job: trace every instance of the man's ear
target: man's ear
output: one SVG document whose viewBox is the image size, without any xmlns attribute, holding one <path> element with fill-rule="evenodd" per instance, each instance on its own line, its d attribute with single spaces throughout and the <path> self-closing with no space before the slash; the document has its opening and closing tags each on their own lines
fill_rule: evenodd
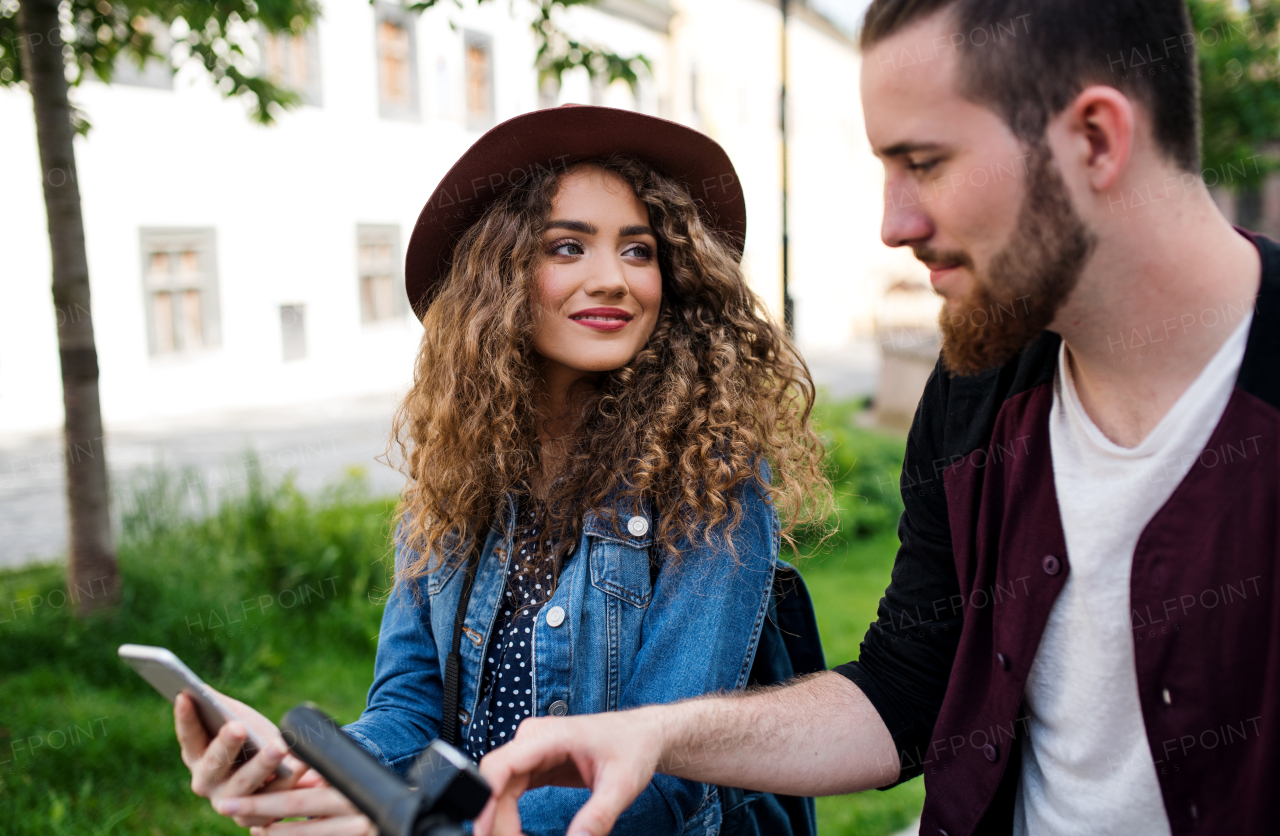
<svg viewBox="0 0 1280 836">
<path fill-rule="evenodd" d="M 1095 192 L 1106 193 L 1113 189 L 1128 166 L 1135 142 L 1136 114 L 1132 101 L 1115 87 L 1094 85 L 1084 89 L 1056 119 L 1067 152 L 1065 162 L 1079 167 L 1089 185 Z"/>
</svg>

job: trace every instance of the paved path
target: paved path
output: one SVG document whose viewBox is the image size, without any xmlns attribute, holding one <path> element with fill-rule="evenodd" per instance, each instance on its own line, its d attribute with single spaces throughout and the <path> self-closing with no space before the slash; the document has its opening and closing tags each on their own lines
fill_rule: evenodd
<svg viewBox="0 0 1280 836">
<path fill-rule="evenodd" d="M 403 483 L 403 476 L 374 459 L 384 452 L 394 404 L 389 396 L 282 409 L 204 416 L 200 418 L 109 430 L 106 453 L 114 491 L 125 491 L 142 471 L 161 465 L 174 469 L 192 466 L 211 494 L 243 487 L 248 467 L 246 450 L 255 450 L 264 476 L 274 483 L 291 471 L 299 487 L 310 494 L 341 478 L 349 466 L 363 467 L 375 494 L 396 494 Z M 0 569 L 62 558 L 66 551 L 67 531 L 62 437 L 50 434 L 0 444 Z"/>
<path fill-rule="evenodd" d="M 375 460 L 385 449 L 396 399 L 386 395 L 355 400 L 332 401 L 293 407 L 208 415 L 108 428 L 106 454 L 114 491 L 124 491 L 140 472 L 162 464 L 170 468 L 194 466 L 212 493 L 241 486 L 245 477 L 245 450 L 256 450 L 265 476 L 275 482 L 291 471 L 299 487 L 310 494 L 341 478 L 349 466 L 364 467 L 374 493 L 392 495 L 400 491 L 404 476 Z M 0 569 L 62 559 L 66 551 L 67 531 L 62 438 L 60 432 L 19 439 L 0 439 Z M 857 345 L 847 350 L 811 353 L 809 359 L 816 382 L 835 398 L 858 397 L 874 392 L 878 357 L 873 346 Z"/>
</svg>

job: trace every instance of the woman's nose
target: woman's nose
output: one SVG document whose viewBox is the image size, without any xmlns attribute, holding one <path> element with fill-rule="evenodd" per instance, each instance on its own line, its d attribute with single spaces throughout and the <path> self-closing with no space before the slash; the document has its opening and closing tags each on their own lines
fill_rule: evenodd
<svg viewBox="0 0 1280 836">
<path fill-rule="evenodd" d="M 589 295 L 625 295 L 628 286 L 626 281 L 625 266 L 620 258 L 616 256 L 611 256 L 596 262 L 586 283 L 585 290 Z"/>
</svg>

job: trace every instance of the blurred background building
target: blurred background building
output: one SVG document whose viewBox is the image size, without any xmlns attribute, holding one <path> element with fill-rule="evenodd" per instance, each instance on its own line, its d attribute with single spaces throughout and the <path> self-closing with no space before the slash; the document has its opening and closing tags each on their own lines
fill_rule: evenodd
<svg viewBox="0 0 1280 836">
<path fill-rule="evenodd" d="M 244 102 L 225 99 L 200 70 L 122 64 L 112 85 L 88 81 L 72 93 L 94 127 L 77 145 L 108 456 L 113 469 L 162 457 L 211 461 L 237 438 L 258 446 L 297 445 L 304 425 L 314 446 L 351 436 L 352 450 L 385 431 L 394 399 L 408 386 L 421 330 L 403 297 L 403 253 L 416 216 L 440 177 L 480 134 L 500 121 L 533 109 L 574 102 L 634 109 L 686 123 L 724 145 L 744 182 L 749 219 L 745 266 L 755 287 L 782 318 L 782 164 L 779 99 L 783 21 L 778 3 L 765 0 L 609 0 L 569 9 L 560 26 L 576 38 L 621 53 L 645 55 L 653 67 L 635 86 L 594 82 L 582 68 L 564 75 L 561 85 L 539 85 L 530 5 L 467 1 L 410 15 L 398 5 L 328 0 L 317 26 L 302 36 L 259 37 L 259 62 L 306 100 L 267 129 L 248 120 Z M 861 3 L 828 5 L 829 15 L 800 0 L 791 0 L 788 27 L 788 91 L 790 282 L 796 335 L 819 377 L 839 397 L 874 392 L 878 364 L 877 317 L 884 318 L 886 288 L 916 300 L 893 308 L 893 327 L 927 331 L 938 307 L 920 264 L 879 242 L 882 174 L 865 138 L 858 92 L 859 57 L 850 33 Z M 19 552 L 43 551 L 43 529 L 26 541 L 14 530 L 60 502 L 62 394 L 49 279 L 51 268 L 30 98 L 22 89 L 0 89 L 0 148 L 8 173 L 0 215 L 7 276 L 0 286 L 0 491 L 13 522 L 0 521 L 0 539 Z M 349 457 L 334 452 L 316 465 L 315 479 L 328 476 Z M 363 430 L 333 427 L 358 420 Z M 399 487 L 390 470 L 384 487 Z"/>
</svg>

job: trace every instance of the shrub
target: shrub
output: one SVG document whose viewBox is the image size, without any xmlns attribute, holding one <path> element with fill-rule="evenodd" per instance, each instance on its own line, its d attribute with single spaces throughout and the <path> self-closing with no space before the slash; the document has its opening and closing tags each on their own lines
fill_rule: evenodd
<svg viewBox="0 0 1280 836">
<path fill-rule="evenodd" d="M 832 545 L 845 544 L 895 528 L 903 509 L 899 488 L 899 481 L 903 463 L 904 439 L 859 427 L 856 421 L 863 407 L 857 400 L 834 403 L 820 403 L 815 410 L 815 423 L 826 447 L 827 473 L 833 484 L 836 497 L 836 509 L 826 527 L 835 533 L 827 542 Z M 820 532 L 811 529 L 801 534 L 800 541 L 813 545 L 820 537 Z"/>
<path fill-rule="evenodd" d="M 388 588 L 394 498 L 370 498 L 364 474 L 356 469 L 316 498 L 308 498 L 288 479 L 269 485 L 253 467 L 242 491 L 222 494 L 213 512 L 205 514 L 210 504 L 189 471 L 152 470 L 139 475 L 126 487 L 119 508 L 121 538 L 118 549 L 124 594 L 119 608 L 80 621 L 66 604 L 61 567 L 41 567 L 0 576 L 0 592 L 8 600 L 33 602 L 15 623 L 17 641 L 0 642 L 0 669 L 13 673 L 53 663 L 95 683 L 143 691 L 147 686 L 116 659 L 116 645 L 128 642 L 166 646 L 211 680 L 230 679 L 265 686 L 270 675 L 280 667 L 286 643 L 291 653 L 336 645 L 371 650 L 377 633 L 382 599 Z"/>
</svg>

